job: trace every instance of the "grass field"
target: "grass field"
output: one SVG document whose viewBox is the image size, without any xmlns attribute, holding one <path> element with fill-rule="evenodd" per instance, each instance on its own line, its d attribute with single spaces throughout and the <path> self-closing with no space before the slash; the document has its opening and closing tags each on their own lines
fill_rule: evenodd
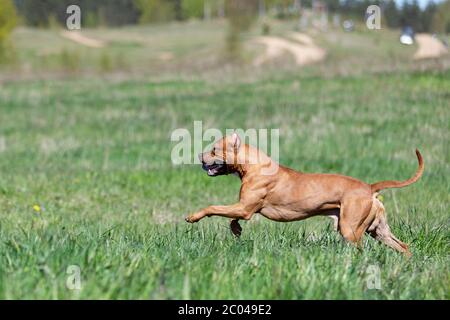
<svg viewBox="0 0 450 320">
<path fill-rule="evenodd" d="M 155 299 L 177 298 L 318 299 L 450 299 L 449 240 L 449 162 L 450 72 L 442 71 L 419 73 L 410 72 L 325 78 L 288 75 L 249 81 L 223 82 L 219 80 L 113 81 L 90 79 L 58 81 L 26 81 L 3 84 L 0 89 L 0 298 L 124 298 Z M 385 204 L 393 233 L 410 245 L 413 257 L 409 260 L 366 236 L 363 253 L 343 242 L 325 217 L 286 224 L 273 222 L 257 217 L 243 224 L 243 235 L 238 241 L 228 232 L 228 219 L 212 218 L 190 226 L 183 221 L 186 215 L 207 205 L 232 203 L 238 196 L 239 182 L 235 177 L 208 178 L 198 165 L 172 166 L 170 159 L 172 130 L 182 127 L 192 130 L 194 120 L 202 120 L 205 128 L 280 128 L 280 163 L 308 172 L 339 172 L 371 182 L 387 179 L 403 179 L 412 175 L 417 166 L 414 150 L 417 146 L 424 156 L 426 167 L 424 176 L 418 183 L 405 189 L 384 192 Z M 82 290 L 66 289 L 67 268 L 72 265 L 80 266 Z M 380 269 L 381 289 L 367 288 L 368 270 Z"/>
</svg>

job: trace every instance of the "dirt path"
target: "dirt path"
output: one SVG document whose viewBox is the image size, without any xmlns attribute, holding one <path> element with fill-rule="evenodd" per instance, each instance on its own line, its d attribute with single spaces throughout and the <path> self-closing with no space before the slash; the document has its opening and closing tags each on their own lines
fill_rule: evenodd
<svg viewBox="0 0 450 320">
<path fill-rule="evenodd" d="M 105 42 L 103 41 L 87 37 L 76 31 L 61 31 L 61 36 L 70 40 L 88 47 L 95 48 L 101 48 L 105 46 Z"/>
<path fill-rule="evenodd" d="M 289 36 L 290 40 L 278 37 L 270 37 L 266 36 L 255 39 L 255 42 L 266 46 L 266 51 L 254 60 L 254 65 L 259 66 L 265 63 L 281 56 L 286 52 L 287 52 L 294 56 L 297 65 L 306 65 L 323 60 L 326 54 L 325 50 L 315 45 L 311 37 L 305 34 L 299 33 L 291 33 Z"/>
<path fill-rule="evenodd" d="M 417 34 L 415 37 L 419 47 L 414 55 L 414 59 L 420 59 L 437 58 L 448 53 L 448 49 L 437 39 L 428 34 Z"/>
</svg>

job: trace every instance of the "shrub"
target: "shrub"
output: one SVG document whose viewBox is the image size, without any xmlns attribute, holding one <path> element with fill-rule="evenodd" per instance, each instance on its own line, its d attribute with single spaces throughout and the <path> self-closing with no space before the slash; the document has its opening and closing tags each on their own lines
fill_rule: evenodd
<svg viewBox="0 0 450 320">
<path fill-rule="evenodd" d="M 60 53 L 60 63 L 64 70 L 68 71 L 69 72 L 75 72 L 79 71 L 81 63 L 81 58 L 79 53 L 74 51 L 71 51 L 65 48 L 63 48 L 63 49 Z"/>
<path fill-rule="evenodd" d="M 12 0 L 1 0 L 0 3 L 0 63 L 6 61 L 9 54 L 8 54 L 12 49 L 11 45 L 8 41 L 8 37 L 14 28 L 17 22 L 17 17 L 14 5 L 13 6 Z"/>
<path fill-rule="evenodd" d="M 169 21 L 175 18 L 175 9 L 172 2 L 161 0 L 135 0 L 135 4 L 139 12 L 140 12 L 139 23 L 143 24 L 148 23 Z"/>
<path fill-rule="evenodd" d="M 230 0 L 226 2 L 227 17 L 229 22 L 229 26 L 228 31 L 226 38 L 227 52 L 230 58 L 234 60 L 239 58 L 241 54 L 241 34 L 246 31 L 248 31 L 253 23 L 256 19 L 256 14 L 258 6 L 258 2 L 255 0 L 242 1 L 238 0 Z"/>
</svg>

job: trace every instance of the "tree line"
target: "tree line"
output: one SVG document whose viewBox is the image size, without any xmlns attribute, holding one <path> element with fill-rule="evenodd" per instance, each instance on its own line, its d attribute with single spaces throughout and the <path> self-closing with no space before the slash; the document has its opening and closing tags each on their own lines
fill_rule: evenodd
<svg viewBox="0 0 450 320">
<path fill-rule="evenodd" d="M 78 4 L 82 10 L 82 24 L 87 27 L 104 26 L 119 26 L 129 24 L 159 23 L 169 21 L 181 21 L 194 18 L 203 19 L 208 19 L 216 17 L 228 17 L 239 14 L 239 10 L 235 10 L 236 5 L 241 6 L 245 3 L 245 9 L 249 8 L 254 16 L 271 14 L 279 18 L 287 18 L 298 15 L 302 8 L 311 8 L 315 0 L 244 0 L 238 1 L 226 0 L 96 0 L 1 0 L 6 2 L 13 1 L 18 15 L 23 23 L 31 26 L 46 27 L 55 23 L 63 24 L 67 16 L 66 11 L 67 5 Z M 395 28 L 409 25 L 419 32 L 450 32 L 450 0 L 437 4 L 431 0 L 425 8 L 420 7 L 417 0 L 410 0 L 400 7 L 394 0 L 322 0 L 321 3 L 326 5 L 330 14 L 336 14 L 357 19 L 363 19 L 367 7 L 372 4 L 378 4 L 382 10 L 382 20 L 389 27 Z"/>
<path fill-rule="evenodd" d="M 341 1 L 337 0 L 332 3 L 342 3 L 335 9 L 338 11 L 350 13 L 355 15 L 360 14 L 365 12 L 365 8 L 372 4 L 378 4 L 382 11 L 382 20 L 389 28 L 397 28 L 405 26 L 411 26 L 417 32 L 435 32 L 446 33 L 450 32 L 450 0 L 438 3 L 430 0 L 425 7 L 421 8 L 417 0 L 410 0 L 399 6 L 394 0 L 384 0 L 376 1 L 362 0 L 358 1 L 354 0 L 347 0 Z"/>
</svg>

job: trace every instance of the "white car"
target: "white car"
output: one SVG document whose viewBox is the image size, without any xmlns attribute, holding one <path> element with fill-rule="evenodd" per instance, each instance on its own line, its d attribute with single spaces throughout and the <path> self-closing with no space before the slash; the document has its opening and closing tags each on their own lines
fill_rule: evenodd
<svg viewBox="0 0 450 320">
<path fill-rule="evenodd" d="M 408 45 L 412 45 L 414 43 L 414 39 L 409 35 L 403 34 L 400 36 L 400 42 L 403 44 Z"/>
<path fill-rule="evenodd" d="M 407 45 L 412 45 L 414 42 L 414 32 L 412 28 L 412 27 L 407 26 L 402 29 L 402 33 L 400 37 L 400 43 Z"/>
</svg>

